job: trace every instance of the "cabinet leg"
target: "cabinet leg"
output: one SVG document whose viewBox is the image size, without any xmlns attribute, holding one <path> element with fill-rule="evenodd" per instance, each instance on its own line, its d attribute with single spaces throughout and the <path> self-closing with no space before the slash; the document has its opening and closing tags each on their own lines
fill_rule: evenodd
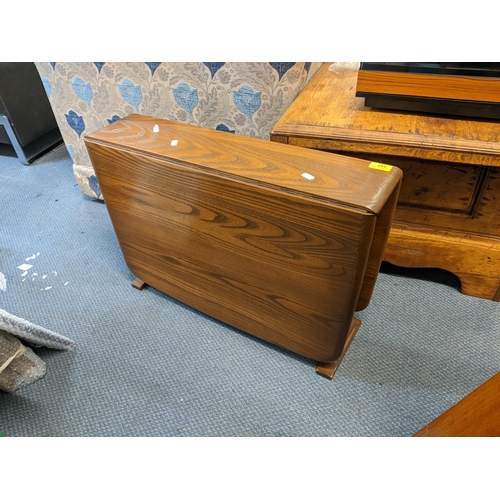
<svg viewBox="0 0 500 500">
<path fill-rule="evenodd" d="M 500 278 L 495 278 L 483 276 L 457 272 L 456 275 L 460 280 L 461 284 L 461 291 L 463 294 L 496 301 L 500 302 Z"/>
<path fill-rule="evenodd" d="M 385 251 L 384 260 L 399 266 L 406 267 L 438 268 L 448 270 L 461 280 L 461 290 L 463 294 L 491 300 L 500 301 L 500 241 L 496 238 L 491 238 L 452 231 L 424 228 L 394 223 L 392 227 Z"/>
<path fill-rule="evenodd" d="M 334 375 L 338 368 L 349 346 L 353 339 L 361 324 L 361 319 L 353 318 L 349 332 L 342 352 L 338 359 L 332 362 L 322 363 L 321 361 L 318 365 L 316 372 L 320 375 L 332 381 Z"/>
</svg>

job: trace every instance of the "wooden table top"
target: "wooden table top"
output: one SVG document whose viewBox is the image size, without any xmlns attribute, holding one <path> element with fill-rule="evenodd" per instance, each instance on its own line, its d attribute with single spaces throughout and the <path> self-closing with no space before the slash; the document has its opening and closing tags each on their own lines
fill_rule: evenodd
<svg viewBox="0 0 500 500">
<path fill-rule="evenodd" d="M 297 147 L 293 147 L 261 139 L 232 134 L 172 121 L 132 114 L 100 130 L 86 136 L 86 142 L 104 143 L 116 148 L 131 150 L 162 159 L 166 157 L 172 160 L 198 168 L 207 168 L 227 176 L 233 176 L 280 190 L 285 189 L 331 203 L 339 203 L 378 214 L 401 179 L 402 173 L 397 167 L 388 166 L 386 170 L 377 168 L 380 164 L 373 164 L 369 161 Z M 159 124 L 158 133 L 152 130 Z M 176 145 L 171 146 L 173 139 Z"/>
<path fill-rule="evenodd" d="M 364 106 L 364 98 L 355 97 L 358 71 L 353 70 L 338 74 L 329 70 L 331 63 L 325 63 L 274 127 L 271 136 L 288 136 L 288 143 L 318 149 L 397 155 L 482 165 L 500 166 L 500 122 L 452 118 L 443 116 L 421 115 L 415 113 L 369 108 Z"/>
</svg>

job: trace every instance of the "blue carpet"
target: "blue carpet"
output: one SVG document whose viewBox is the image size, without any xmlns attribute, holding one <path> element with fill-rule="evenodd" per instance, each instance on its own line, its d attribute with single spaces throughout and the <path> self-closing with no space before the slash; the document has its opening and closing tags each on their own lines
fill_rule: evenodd
<svg viewBox="0 0 500 500">
<path fill-rule="evenodd" d="M 1 431 L 9 436 L 410 436 L 500 370 L 500 304 L 460 294 L 457 288 L 443 284 L 385 273 L 380 274 L 369 308 L 357 315 L 363 323 L 332 382 L 317 375 L 313 362 L 256 339 L 212 319 L 150 288 L 139 291 L 130 286 L 133 278 L 124 261 L 104 203 L 83 197 L 72 174 L 72 163 L 64 147 L 60 147 L 27 167 L 14 158 L 0 157 L 0 271 L 5 277 L 5 290 L 0 290 L 0 308 L 76 341 L 74 353 L 39 348 L 35 352 L 48 364 L 46 377 L 12 394 L 0 393 Z M 17 266 L 27 262 L 33 266 L 25 277 Z"/>
</svg>

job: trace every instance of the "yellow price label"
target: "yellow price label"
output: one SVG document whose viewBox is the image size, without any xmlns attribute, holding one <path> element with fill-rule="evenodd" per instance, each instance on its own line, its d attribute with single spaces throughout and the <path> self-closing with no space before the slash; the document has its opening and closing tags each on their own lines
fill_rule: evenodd
<svg viewBox="0 0 500 500">
<path fill-rule="evenodd" d="M 384 171 L 388 171 L 387 172 L 392 170 L 393 166 L 376 162 L 372 162 L 367 166 L 370 168 Z"/>
</svg>

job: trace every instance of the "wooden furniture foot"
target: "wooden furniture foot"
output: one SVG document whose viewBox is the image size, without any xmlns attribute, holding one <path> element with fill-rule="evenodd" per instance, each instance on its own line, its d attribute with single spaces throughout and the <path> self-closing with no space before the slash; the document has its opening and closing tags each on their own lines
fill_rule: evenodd
<svg viewBox="0 0 500 500">
<path fill-rule="evenodd" d="M 456 272 L 455 275 L 460 279 L 461 285 L 461 292 L 466 295 L 475 296 L 475 297 L 489 299 L 495 301 L 500 301 L 499 286 L 500 288 L 500 277 L 493 277 Z"/>
<path fill-rule="evenodd" d="M 404 267 L 424 267 L 445 269 L 456 275 L 461 280 L 461 290 L 463 294 L 496 301 L 500 301 L 500 240 L 494 240 L 479 236 L 473 236 L 455 231 L 449 231 L 427 228 L 420 228 L 410 225 L 402 225 L 395 222 L 391 229 L 388 242 L 385 249 L 384 260 L 396 265 Z"/>
<path fill-rule="evenodd" d="M 320 362 L 317 368 L 316 373 L 332 381 L 334 375 L 340 364 L 349 346 L 353 339 L 361 324 L 361 319 L 353 318 L 349 332 L 342 352 L 338 359 L 332 362 L 326 363 Z"/>
<path fill-rule="evenodd" d="M 146 283 L 141 280 L 137 278 L 135 278 L 132 282 L 132 286 L 138 289 L 139 290 L 143 290 L 147 285 Z"/>
</svg>

